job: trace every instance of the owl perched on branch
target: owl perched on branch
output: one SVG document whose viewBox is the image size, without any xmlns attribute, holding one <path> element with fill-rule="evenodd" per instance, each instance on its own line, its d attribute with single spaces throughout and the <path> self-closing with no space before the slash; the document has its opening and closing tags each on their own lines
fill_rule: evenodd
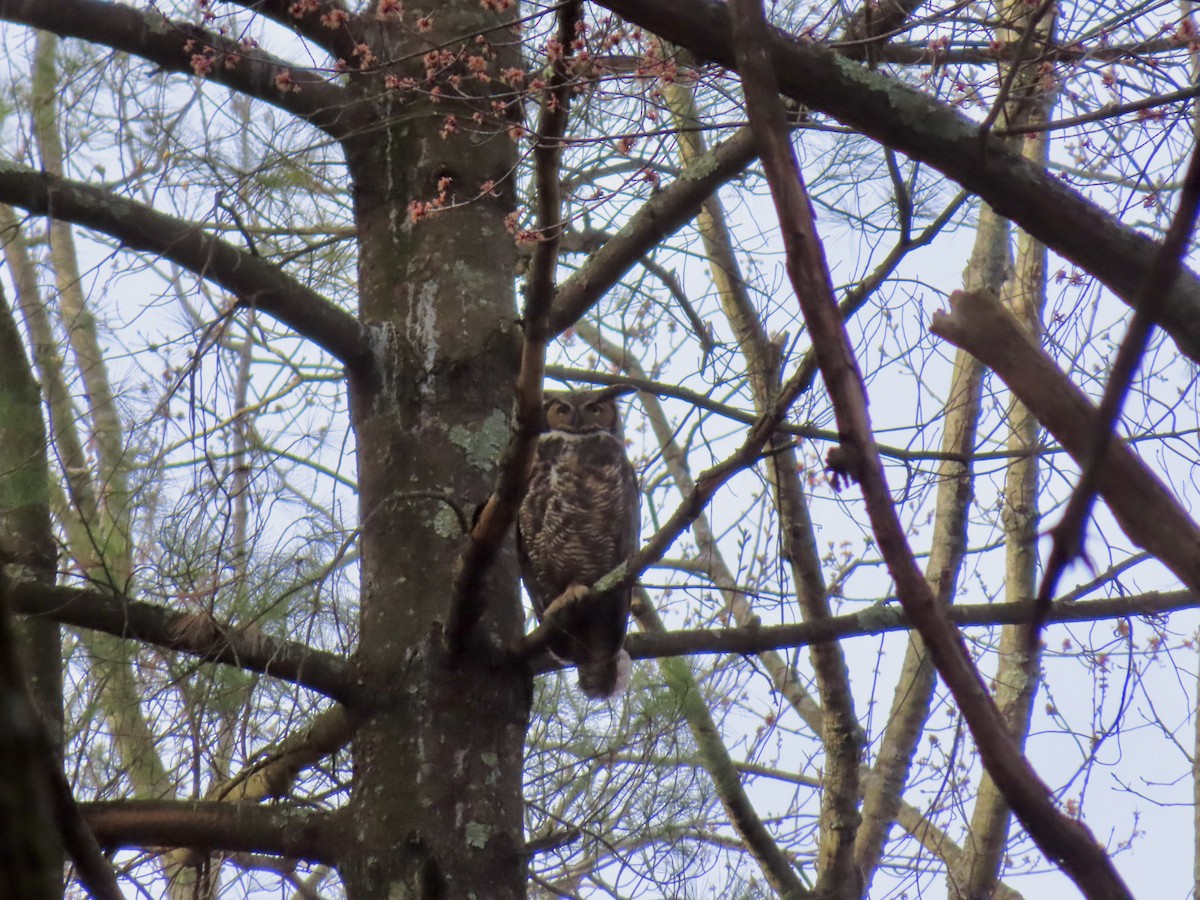
<svg viewBox="0 0 1200 900">
<path fill-rule="evenodd" d="M 637 550 L 640 530 L 639 495 L 635 472 L 626 455 L 617 397 L 636 390 L 624 385 L 590 391 L 546 392 L 543 400 L 544 431 L 539 440 L 528 487 L 517 518 L 518 551 L 522 577 L 540 622 L 555 601 L 558 626 L 549 638 L 547 647 L 558 659 L 576 664 L 580 687 L 590 698 L 606 698 L 624 689 L 629 682 L 630 658 L 622 648 L 630 611 L 631 587 L 588 597 L 584 591 Z"/>
</svg>

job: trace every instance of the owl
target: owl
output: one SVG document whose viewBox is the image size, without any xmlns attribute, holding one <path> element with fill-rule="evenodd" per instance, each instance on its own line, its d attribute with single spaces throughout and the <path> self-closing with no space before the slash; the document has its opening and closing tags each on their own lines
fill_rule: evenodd
<svg viewBox="0 0 1200 900">
<path fill-rule="evenodd" d="M 548 648 L 560 660 L 576 664 L 580 688 L 591 698 L 606 698 L 626 688 L 631 660 L 622 647 L 630 610 L 631 588 L 623 588 L 587 599 L 583 591 L 630 556 L 638 548 L 640 527 L 639 494 L 635 472 L 626 455 L 617 397 L 635 390 L 625 385 L 590 391 L 545 392 L 543 404 L 544 430 L 539 439 L 527 491 L 517 517 L 517 544 L 522 577 L 540 622 L 555 599 L 562 598 L 560 626 L 549 639 Z"/>
</svg>

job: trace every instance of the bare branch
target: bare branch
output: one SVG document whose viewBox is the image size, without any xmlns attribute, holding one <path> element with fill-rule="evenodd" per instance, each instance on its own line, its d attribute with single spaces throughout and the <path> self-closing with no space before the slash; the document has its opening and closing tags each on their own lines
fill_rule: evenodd
<svg viewBox="0 0 1200 900">
<path fill-rule="evenodd" d="M 297 4 L 292 0 L 223 0 L 225 4 L 243 7 L 291 29 L 308 41 L 325 50 L 334 58 L 350 59 L 356 39 L 353 19 L 343 0 L 318 0 L 312 3 Z"/>
<path fill-rule="evenodd" d="M 214 662 L 258 672 L 292 682 L 339 700 L 351 699 L 353 683 L 346 660 L 335 654 L 313 649 L 301 643 L 271 638 L 255 628 L 220 623 L 206 614 L 180 612 L 99 591 L 15 581 L 10 586 L 10 602 L 15 612 L 144 642 Z"/>
<path fill-rule="evenodd" d="M 856 715 L 846 662 L 839 643 L 815 645 L 809 650 L 822 710 L 817 734 L 825 750 L 825 773 L 818 841 L 818 893 L 828 884 L 854 884 L 848 873 L 853 864 L 850 851 L 859 820 L 859 771 L 864 735 Z M 749 294 L 720 198 L 714 195 L 706 200 L 697 221 L 709 262 L 710 275 L 722 308 L 740 347 L 756 411 L 768 409 L 779 386 L 783 351 L 773 343 Z M 765 468 L 779 522 L 780 555 L 790 563 L 797 607 L 805 621 L 830 618 L 829 598 L 808 503 L 800 482 L 802 467 L 795 446 L 779 433 L 772 436 Z M 677 123 L 685 129 L 698 123 L 694 94 L 690 86 L 675 84 L 663 90 Z M 686 130 L 677 136 L 682 157 L 690 163 L 704 151 L 703 134 Z"/>
<path fill-rule="evenodd" d="M 348 744 L 354 732 L 355 722 L 345 706 L 337 705 L 321 711 L 306 725 L 293 731 L 265 755 L 223 783 L 215 786 L 208 794 L 208 798 L 239 801 L 271 799 L 286 796 L 294 783 L 298 773 L 336 752 Z"/>
<path fill-rule="evenodd" d="M 676 231 L 694 217 L 704 200 L 722 184 L 738 175 L 755 156 L 753 139 L 748 129 L 743 129 L 711 151 L 702 160 L 684 170 L 677 180 L 644 203 L 623 228 L 590 256 L 577 272 L 565 281 L 559 288 L 549 322 L 550 335 L 560 334 L 582 316 L 640 259 L 662 240 Z"/>
<path fill-rule="evenodd" d="M 165 70 L 193 75 L 202 70 L 207 78 L 296 115 L 337 139 L 347 137 L 367 124 L 366 109 L 354 101 L 345 89 L 329 82 L 323 73 L 290 64 L 261 50 L 186 22 L 173 22 L 154 10 L 141 11 L 126 5 L 95 0 L 0 0 L 0 19 L 49 31 L 63 37 L 78 38 L 145 58 Z"/>
<path fill-rule="evenodd" d="M 1087 455 L 1080 460 L 1081 476 L 1059 521 L 1051 530 L 1054 538 L 1035 602 L 1039 614 L 1047 608 L 1061 574 L 1069 563 L 1083 554 L 1083 541 L 1095 496 L 1098 477 L 1130 384 L 1147 346 L 1166 294 L 1182 268 L 1182 258 L 1188 247 L 1200 201 L 1200 149 L 1194 149 L 1183 183 L 1179 205 L 1153 266 L 1147 276 L 1127 332 L 1118 349 L 1093 425 Z M 1038 628 L 1036 618 L 1029 640 L 1037 641 Z"/>
<path fill-rule="evenodd" d="M 285 274 L 282 270 L 205 232 L 197 225 L 159 212 L 145 205 L 94 186 L 40 172 L 6 161 L 0 161 L 0 202 L 22 207 L 30 212 L 85 226 L 115 237 L 133 249 L 156 253 L 230 291 L 240 304 L 266 312 L 339 359 L 352 373 L 367 374 L 372 357 L 367 332 L 355 317 Z"/>
<path fill-rule="evenodd" d="M 263 805 L 252 803 L 189 801 L 148 801 L 124 800 L 82 804 L 84 816 L 101 846 L 108 848 L 141 847 L 186 847 L 204 851 L 224 851 L 266 853 L 330 864 L 335 864 L 341 842 L 334 839 L 340 832 L 338 814 L 304 808 L 291 804 Z"/>
<path fill-rule="evenodd" d="M 625 647 L 633 660 L 675 655 L 760 653 L 768 650 L 789 649 L 821 642 L 914 629 L 913 618 L 901 608 L 894 606 L 873 606 L 858 613 L 823 620 L 775 626 L 752 626 L 723 629 L 697 629 L 670 631 L 659 635 L 637 634 L 627 637 Z M 1053 604 L 1048 621 L 1055 623 L 1085 622 L 1134 617 L 1158 617 L 1175 611 L 1200 607 L 1200 593 L 1192 591 L 1150 593 L 1092 601 L 1060 601 Z M 946 609 L 947 619 L 960 627 L 989 627 L 1029 623 L 1030 609 L 1028 602 L 958 605 Z M 537 671 L 558 667 L 538 662 Z"/>
<path fill-rule="evenodd" d="M 860 483 L 877 543 L 894 580 L 898 596 L 930 650 L 933 659 L 969 725 L 982 760 L 1031 836 L 1052 861 L 1056 861 L 1089 897 L 1130 897 L 1107 854 L 1083 825 L 1059 811 L 1050 792 L 1015 745 L 956 629 L 917 567 L 889 491 L 880 456 L 875 452 L 864 383 L 837 308 L 812 209 L 789 138 L 786 119 L 770 54 L 770 39 L 760 0 L 733 0 L 735 41 L 747 108 L 781 226 L 788 268 L 844 438 L 839 473 Z"/>
<path fill-rule="evenodd" d="M 993 297 L 985 293 L 955 293 L 951 298 L 951 312 L 935 314 L 929 330 L 973 354 L 999 375 L 1010 389 L 1078 463 L 1088 458 L 1098 415 L 1095 408 L 1040 348 L 1035 338 Z M 1200 530 L 1152 471 L 1123 442 L 1109 445 L 1103 465 L 1098 472 L 1096 486 L 1123 531 L 1136 543 L 1150 552 L 1192 589 L 1200 589 Z"/>
<path fill-rule="evenodd" d="M 1062 256 L 1094 275 L 1130 306 L 1134 305 L 1157 252 L 1157 243 L 1123 225 L 1000 140 L 980 137 L 978 125 L 933 97 L 886 76 L 871 71 L 827 48 L 802 42 L 773 29 L 764 39 L 783 93 L 810 108 L 824 112 L 878 142 L 927 163 L 985 200 L 999 214 L 1010 219 Z M 602 5 L 631 21 L 722 65 L 736 69 L 728 9 L 714 0 L 603 0 Z M 1169 333 L 1183 354 L 1200 363 L 1200 278 L 1186 270 L 1165 295 L 1159 324 Z"/>
<path fill-rule="evenodd" d="M 779 897 L 792 900 L 813 896 L 813 892 L 806 889 L 792 864 L 763 822 L 741 782 L 741 778 L 686 661 L 674 658 L 660 659 L 660 668 L 671 693 L 686 719 L 705 769 L 712 779 L 717 795 L 733 826 L 760 867 L 769 884 Z M 665 628 L 645 591 L 639 589 L 634 607 L 635 617 L 646 634 L 663 634 Z"/>
</svg>

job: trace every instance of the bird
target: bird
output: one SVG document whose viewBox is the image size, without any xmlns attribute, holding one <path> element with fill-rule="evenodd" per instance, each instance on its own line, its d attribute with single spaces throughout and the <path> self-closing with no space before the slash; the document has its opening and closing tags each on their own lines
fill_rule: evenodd
<svg viewBox="0 0 1200 900">
<path fill-rule="evenodd" d="M 627 455 L 617 398 L 637 390 L 627 385 L 614 385 L 599 390 L 545 391 L 543 397 L 543 430 L 538 440 L 527 489 L 517 515 L 517 545 L 521 575 L 540 623 L 553 610 L 554 622 L 546 646 L 558 660 L 576 665 L 580 689 L 589 697 L 600 700 L 622 692 L 628 684 L 631 662 L 623 646 L 630 611 L 632 586 L 594 594 L 587 589 L 631 555 L 638 548 L 640 533 L 640 497 L 636 474 Z"/>
</svg>

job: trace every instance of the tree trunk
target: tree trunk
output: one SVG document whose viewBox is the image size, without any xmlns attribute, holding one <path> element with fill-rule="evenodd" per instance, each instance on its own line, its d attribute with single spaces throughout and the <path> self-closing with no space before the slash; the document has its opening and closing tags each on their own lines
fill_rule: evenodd
<svg viewBox="0 0 1200 900">
<path fill-rule="evenodd" d="M 495 23 L 476 0 L 437 4 L 423 33 L 408 27 L 421 12 L 410 8 L 404 24 L 385 22 L 375 31 L 377 58 L 403 61 L 385 72 L 423 82 L 421 93 L 386 89 L 383 71 L 354 83 L 364 97 L 376 98 L 380 129 L 347 142 L 360 253 L 360 316 L 377 330 L 377 377 L 353 379 L 352 418 L 358 441 L 362 575 L 358 662 L 370 701 L 354 743 L 353 828 L 341 870 L 351 899 L 384 897 L 513 898 L 525 895 L 521 761 L 532 687 L 523 667 L 499 663 L 496 645 L 518 637 L 522 624 L 514 551 L 507 549 L 484 581 L 488 610 L 462 658 L 450 658 L 441 639 L 452 577 L 464 537 L 454 508 L 442 495 L 468 511 L 488 496 L 509 431 L 520 335 L 513 297 L 514 241 L 505 228 L 515 190 L 508 178 L 516 162 L 516 148 L 503 122 L 448 134 L 448 116 L 465 123 L 478 108 L 488 109 L 488 98 L 431 102 L 422 55 L 439 44 L 486 58 L 491 75 L 518 62 L 512 46 L 489 53 L 474 41 L 460 48 L 453 40 Z M 448 205 L 425 218 L 409 215 L 410 198 L 436 199 L 441 193 Z M 495 194 L 483 186 L 491 178 L 498 186 Z"/>
</svg>

